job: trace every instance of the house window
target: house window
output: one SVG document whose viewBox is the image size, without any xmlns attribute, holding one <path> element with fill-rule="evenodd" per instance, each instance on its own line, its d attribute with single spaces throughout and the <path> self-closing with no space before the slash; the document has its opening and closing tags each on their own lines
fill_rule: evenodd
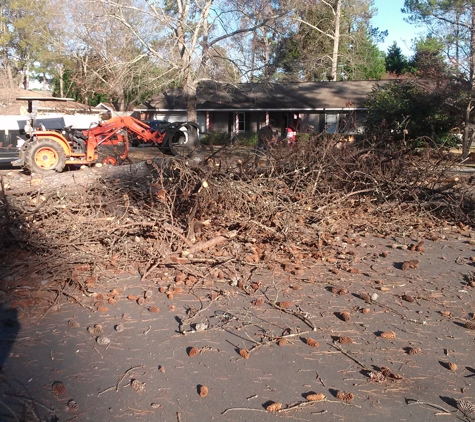
<svg viewBox="0 0 475 422">
<path fill-rule="evenodd" d="M 245 123 L 245 114 L 244 112 L 242 113 L 237 113 L 237 127 L 239 132 L 241 132 L 245 131 L 246 126 Z"/>
<path fill-rule="evenodd" d="M 338 132 L 338 126 L 339 114 L 326 114 L 325 117 L 325 124 L 326 132 L 329 133 L 334 134 Z"/>
</svg>

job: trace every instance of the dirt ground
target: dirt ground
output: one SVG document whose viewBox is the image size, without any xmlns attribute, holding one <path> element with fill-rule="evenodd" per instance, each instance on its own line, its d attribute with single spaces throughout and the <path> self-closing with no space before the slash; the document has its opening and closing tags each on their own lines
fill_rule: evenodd
<svg viewBox="0 0 475 422">
<path fill-rule="evenodd" d="M 474 232 L 448 226 L 440 231 L 439 239 L 373 238 L 355 236 L 350 239 L 335 239 L 340 252 L 324 262 L 303 258 L 272 267 L 255 264 L 247 275 L 236 274 L 234 278 L 211 278 L 203 283 L 190 285 L 165 268 L 159 281 L 141 283 L 138 273 L 104 273 L 97 284 L 101 289 L 79 304 L 71 302 L 41 313 L 19 307 L 3 291 L 1 349 L 1 378 L 0 421 L 130 421 L 269 421 L 277 419 L 300 420 L 383 421 L 470 420 L 456 408 L 455 399 L 473 400 L 475 371 L 474 352 L 475 331 L 464 327 L 474 316 Z M 282 410 L 275 413 L 265 410 L 271 403 L 282 403 Z M 324 394 L 323 401 L 308 401 L 308 394 Z M 99 311 L 92 311 L 99 301 L 105 304 Z M 28 279 L 17 289 L 28 289 Z"/>
<path fill-rule="evenodd" d="M 206 421 L 272 421 L 276 420 L 319 421 L 469 421 L 475 419 L 474 394 L 475 368 L 475 231 L 464 224 L 443 223 L 429 231 L 411 226 L 411 236 L 374 236 L 363 224 L 326 239 L 327 249 L 323 254 L 299 251 L 298 245 L 281 245 L 269 259 L 247 260 L 235 255 L 223 256 L 224 246 L 214 246 L 201 260 L 185 263 L 178 262 L 161 267 L 155 276 L 143 279 L 137 269 L 120 267 L 111 260 L 110 266 L 90 279 L 78 263 L 75 276 L 84 280 L 83 288 L 64 282 L 54 301 L 50 298 L 59 284 L 49 286 L 49 280 L 30 277 L 18 282 L 4 274 L 15 272 L 11 262 L 0 262 L 0 391 L 0 421 Z M 151 157 L 150 148 L 132 150 L 132 163 Z M 15 256 L 17 268 L 40 262 L 39 257 Z M 239 265 L 223 267 L 231 261 L 239 261 Z M 241 159 L 252 159 L 248 152 Z"/>
</svg>

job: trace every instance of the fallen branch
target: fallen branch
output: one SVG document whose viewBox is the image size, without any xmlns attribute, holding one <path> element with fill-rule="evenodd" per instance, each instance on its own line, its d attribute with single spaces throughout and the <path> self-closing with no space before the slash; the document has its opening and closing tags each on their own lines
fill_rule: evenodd
<svg viewBox="0 0 475 422">
<path fill-rule="evenodd" d="M 232 232 L 226 236 L 221 235 L 211 239 L 207 241 L 198 243 L 186 250 L 182 251 L 182 256 L 186 257 L 191 254 L 205 250 L 221 244 L 227 240 L 232 238 L 236 236 L 236 232 Z"/>
</svg>

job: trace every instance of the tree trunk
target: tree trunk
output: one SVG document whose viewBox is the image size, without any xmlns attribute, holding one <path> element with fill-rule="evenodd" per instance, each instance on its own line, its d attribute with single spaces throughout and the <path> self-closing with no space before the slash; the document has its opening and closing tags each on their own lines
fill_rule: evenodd
<svg viewBox="0 0 475 422">
<path fill-rule="evenodd" d="M 472 101 L 475 99 L 475 81 L 474 77 L 475 69 L 475 4 L 471 6 L 471 27 L 470 50 L 469 63 L 470 67 L 469 72 L 469 83 L 470 87 L 469 96 L 469 102 L 466 109 L 465 116 L 465 124 L 463 140 L 462 159 L 466 159 L 469 153 L 472 140 L 471 131 L 471 113 L 473 109 Z"/>
<path fill-rule="evenodd" d="M 340 36 L 340 29 L 341 7 L 341 0 L 338 0 L 336 5 L 335 20 L 335 29 L 333 43 L 332 65 L 331 74 L 332 81 L 337 81 L 338 59 L 339 44 Z"/>
<path fill-rule="evenodd" d="M 57 64 L 56 67 L 58 75 L 59 83 L 59 94 L 60 98 L 63 98 L 64 96 L 64 66 L 61 64 Z"/>
<path fill-rule="evenodd" d="M 472 130 L 470 122 L 470 118 L 471 112 L 473 109 L 472 105 L 472 101 L 470 100 L 466 108 L 464 121 L 465 125 L 464 129 L 462 147 L 462 160 L 466 159 L 467 158 L 470 151 L 470 146 L 472 138 L 471 133 Z"/>
<path fill-rule="evenodd" d="M 6 71 L 7 81 L 8 79 L 8 85 L 10 89 L 14 89 L 14 83 L 12 70 L 8 57 L 6 53 L 4 53 L 2 59 L 4 67 Z"/>
<path fill-rule="evenodd" d="M 187 106 L 187 121 L 197 122 L 197 95 L 196 84 L 188 80 L 185 84 L 184 89 L 184 95 Z"/>
</svg>

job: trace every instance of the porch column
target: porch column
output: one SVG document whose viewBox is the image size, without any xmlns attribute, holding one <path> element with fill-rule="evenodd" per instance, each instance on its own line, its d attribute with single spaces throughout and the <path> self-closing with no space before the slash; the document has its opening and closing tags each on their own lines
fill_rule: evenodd
<svg viewBox="0 0 475 422">
<path fill-rule="evenodd" d="M 209 133 L 210 123 L 210 114 L 208 110 L 206 113 L 206 120 L 205 127 L 206 133 Z"/>
<path fill-rule="evenodd" d="M 266 115 L 266 126 L 269 125 L 269 121 L 270 121 L 269 117 L 269 113 L 267 110 Z"/>
<path fill-rule="evenodd" d="M 237 111 L 235 114 L 235 133 L 237 134 L 239 131 L 239 114 Z"/>
</svg>

